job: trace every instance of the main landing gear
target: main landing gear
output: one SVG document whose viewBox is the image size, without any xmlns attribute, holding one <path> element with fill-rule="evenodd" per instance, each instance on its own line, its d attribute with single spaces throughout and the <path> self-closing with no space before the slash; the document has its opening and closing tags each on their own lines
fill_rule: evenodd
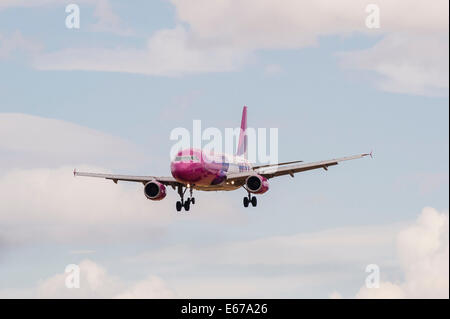
<svg viewBox="0 0 450 319">
<path fill-rule="evenodd" d="M 243 204 L 246 209 L 249 205 L 251 203 L 253 207 L 256 207 L 257 205 L 257 199 L 254 195 L 253 197 L 250 192 L 249 192 L 247 197 L 244 197 L 243 200 Z"/>
<path fill-rule="evenodd" d="M 193 187 L 188 185 L 190 187 L 185 187 L 183 191 L 183 186 L 179 185 L 181 186 L 178 186 L 178 193 L 180 196 L 181 200 L 176 202 L 176 208 L 177 212 L 180 212 L 184 207 L 185 211 L 189 211 L 190 210 L 190 206 L 191 204 L 195 205 L 195 199 L 193 196 Z M 184 196 L 188 188 L 189 188 L 189 197 L 185 202 L 184 200 Z"/>
</svg>

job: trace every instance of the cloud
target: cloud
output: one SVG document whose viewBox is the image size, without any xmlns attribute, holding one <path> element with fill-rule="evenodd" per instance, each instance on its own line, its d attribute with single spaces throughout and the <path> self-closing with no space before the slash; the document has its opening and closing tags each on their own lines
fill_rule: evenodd
<svg viewBox="0 0 450 319">
<path fill-rule="evenodd" d="M 373 47 L 365 50 L 349 52 L 340 54 L 341 60 L 344 66 L 355 69 L 365 70 L 374 72 L 379 77 L 375 80 L 377 87 L 385 91 L 400 93 L 407 93 L 419 95 L 447 95 L 449 84 L 449 51 L 448 34 L 442 36 L 436 35 L 419 36 L 410 34 L 402 34 L 395 33 L 386 36 Z"/>
<path fill-rule="evenodd" d="M 36 288 L 32 289 L 35 293 L 30 297 L 43 298 L 56 298 L 60 299 L 69 298 L 116 298 L 120 299 L 127 298 L 131 298 L 135 299 L 144 298 L 148 299 L 153 298 L 174 298 L 176 295 L 172 289 L 168 288 L 165 282 L 160 278 L 156 276 L 150 276 L 140 281 L 129 283 L 116 276 L 110 275 L 104 267 L 88 259 L 80 262 L 78 265 L 80 269 L 80 288 L 67 288 L 65 283 L 68 273 L 60 273 L 39 282 Z"/>
<path fill-rule="evenodd" d="M 0 177 L 0 191 L 3 195 L 0 204 L 0 234 L 13 242 L 37 243 L 36 238 L 40 242 L 46 241 L 87 243 L 134 238 L 146 239 L 159 235 L 161 231 L 160 227 L 166 224 L 176 216 L 164 213 L 170 209 L 166 203 L 152 203 L 146 200 L 140 184 L 127 185 L 114 183 L 99 179 L 91 179 L 73 178 L 71 167 L 62 167 L 57 169 L 37 169 L 13 170 Z M 88 171 L 105 171 L 105 169 L 92 167 L 84 167 Z"/>
<path fill-rule="evenodd" d="M 402 288 L 399 286 L 390 282 L 379 282 L 379 288 L 371 288 L 370 290 L 367 288 L 363 288 L 357 293 L 356 298 L 365 299 L 405 299 L 406 296 Z"/>
<path fill-rule="evenodd" d="M 253 0 L 241 1 L 230 0 L 214 1 L 201 0 L 197 1 L 171 0 L 176 10 L 177 24 L 176 28 L 159 30 L 147 39 L 147 47 L 143 49 L 118 47 L 113 49 L 99 48 L 76 48 L 64 49 L 35 56 L 34 65 L 39 70 L 88 70 L 110 72 L 122 72 L 161 76 L 178 76 L 188 74 L 212 72 L 228 72 L 237 70 L 247 63 L 256 51 L 266 49 L 278 50 L 295 49 L 317 45 L 321 37 L 358 34 L 384 36 L 380 42 L 370 49 L 342 54 L 343 64 L 350 68 L 371 71 L 378 75 L 377 88 L 391 92 L 424 95 L 445 95 L 448 87 L 448 1 L 438 0 L 432 7 L 420 0 L 409 2 L 406 8 L 395 1 L 378 1 L 381 19 L 381 30 L 368 29 L 365 24 L 367 1 L 346 0 L 333 3 L 322 1 L 301 2 L 294 0 L 286 0 L 281 2 Z M 98 25 L 117 25 L 108 2 L 97 0 L 97 9 L 107 22 Z M 268 65 L 266 72 L 270 74 L 279 69 Z"/>
<path fill-rule="evenodd" d="M 404 273 L 404 280 L 395 282 L 385 281 L 381 282 L 379 288 L 370 288 L 362 287 L 356 295 L 357 298 L 449 298 L 449 218 L 448 213 L 441 213 L 429 207 L 424 209 L 414 224 L 411 225 L 400 232 L 397 237 L 397 251 L 401 267 Z"/>
<path fill-rule="evenodd" d="M 359 226 L 328 230 L 311 233 L 302 233 L 285 236 L 275 236 L 252 240 L 226 243 L 212 246 L 206 245 L 204 247 L 192 249 L 192 247 L 183 244 L 157 251 L 144 253 L 130 261 L 158 260 L 162 263 L 178 263 L 189 258 L 195 264 L 253 265 L 310 265 L 338 263 L 346 264 L 366 261 L 373 257 L 381 258 L 385 260 L 389 258 L 390 248 L 399 225 L 389 225 L 387 226 Z M 380 251 L 386 252 L 380 255 Z"/>
<path fill-rule="evenodd" d="M 157 31 L 148 41 L 146 49 L 126 49 L 122 48 L 110 49 L 93 48 L 83 49 L 66 49 L 37 56 L 34 61 L 34 66 L 40 70 L 89 70 L 111 72 L 119 72 L 167 76 L 178 76 L 183 74 L 232 71 L 236 70 L 243 62 L 248 54 L 242 51 L 228 48 L 204 48 L 196 46 L 190 40 L 191 36 L 182 26 L 178 26 L 173 29 L 165 29 Z"/>
<path fill-rule="evenodd" d="M 145 158 L 145 153 L 130 141 L 62 120 L 45 118 L 26 114 L 14 113 L 0 113 L 0 136 L 5 137 L 0 140 L 0 162 L 2 169 L 0 173 L 12 168 L 49 167 L 59 167 L 70 164 L 86 164 L 111 166 L 117 168 L 121 168 L 135 166 Z"/>
<path fill-rule="evenodd" d="M 168 289 L 165 282 L 161 278 L 154 276 L 150 276 L 142 281 L 136 283 L 122 293 L 117 294 L 114 298 L 121 299 L 152 299 L 159 298 L 157 299 L 165 298 L 163 299 L 176 297 L 176 295 L 172 290 Z"/>
<path fill-rule="evenodd" d="M 119 35 L 126 36 L 133 35 L 134 31 L 129 27 L 125 27 L 121 19 L 112 9 L 110 1 L 106 0 L 84 0 L 84 2 L 91 3 L 95 6 L 94 16 L 99 20 L 89 28 L 94 31 L 101 32 L 111 32 Z M 80 2 L 83 3 L 83 0 Z"/>
<path fill-rule="evenodd" d="M 321 286 L 326 289 L 333 285 L 345 283 L 345 289 L 350 292 L 352 287 L 360 287 L 366 275 L 364 270 L 367 265 L 373 263 L 380 265 L 383 280 L 378 289 L 361 288 L 357 295 L 358 298 L 448 298 L 448 213 L 438 213 L 434 208 L 425 208 L 415 223 L 411 225 L 405 223 L 380 226 L 357 226 L 284 236 L 272 236 L 259 239 L 193 246 L 186 244 L 156 249 L 128 259 L 127 262 L 142 265 L 158 260 L 161 271 L 169 269 L 179 275 L 176 287 L 180 296 L 204 298 L 204 291 L 212 291 L 214 297 L 223 298 L 232 297 L 267 297 L 282 296 L 289 291 L 299 291 L 301 287 L 316 287 Z M 202 278 L 196 275 L 182 276 L 190 268 L 202 274 Z M 343 298 L 342 294 L 336 290 L 328 297 L 333 298 Z M 228 269 L 226 278 L 220 276 L 222 269 Z M 212 287 L 221 287 L 218 291 Z M 393 279 L 387 282 L 386 277 Z"/>
<path fill-rule="evenodd" d="M 343 298 L 341 294 L 337 292 L 332 292 L 329 296 L 330 299 L 341 299 Z"/>
<path fill-rule="evenodd" d="M 365 21 L 367 14 L 364 9 L 370 2 L 362 0 L 348 0 L 336 2 L 330 2 L 325 0 L 317 1 L 308 1 L 286 0 L 282 1 L 260 0 L 224 0 L 220 1 L 196 0 L 172 0 L 179 20 L 189 25 L 192 33 L 204 42 L 251 49 L 286 49 L 299 48 L 316 44 L 319 37 L 323 36 L 348 34 L 358 32 L 373 34 L 373 30 L 366 28 Z M 396 32 L 408 30 L 410 32 L 448 32 L 448 0 L 437 0 L 432 7 L 420 0 L 410 1 L 404 5 L 397 1 L 382 0 L 376 2 L 380 9 L 382 32 Z"/>
</svg>

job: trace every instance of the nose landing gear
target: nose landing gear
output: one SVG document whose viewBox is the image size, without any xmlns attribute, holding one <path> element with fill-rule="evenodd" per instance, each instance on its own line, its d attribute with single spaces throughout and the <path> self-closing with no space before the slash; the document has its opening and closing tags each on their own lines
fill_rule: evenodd
<svg viewBox="0 0 450 319">
<path fill-rule="evenodd" d="M 181 200 L 176 202 L 176 208 L 177 212 L 180 212 L 184 207 L 185 211 L 189 211 L 190 210 L 190 206 L 191 204 L 195 205 L 195 199 L 193 196 L 193 186 L 185 187 L 183 191 L 183 186 L 179 185 L 181 186 L 178 186 L 178 193 L 180 196 Z M 185 202 L 184 200 L 184 196 L 188 188 L 189 188 L 189 193 L 190 191 L 189 197 Z"/>
</svg>

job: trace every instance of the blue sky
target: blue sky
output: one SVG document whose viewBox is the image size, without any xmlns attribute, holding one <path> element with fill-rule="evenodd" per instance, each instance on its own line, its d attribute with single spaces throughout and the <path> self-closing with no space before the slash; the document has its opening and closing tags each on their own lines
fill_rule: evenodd
<svg viewBox="0 0 450 319">
<path fill-rule="evenodd" d="M 447 256 L 447 298 L 448 294 L 448 2 L 442 1 L 430 9 L 424 1 L 415 1 L 411 20 L 403 16 L 401 10 L 380 0 L 381 29 L 365 28 L 365 1 L 330 3 L 323 12 L 311 2 L 296 3 L 291 1 L 263 6 L 256 1 L 226 1 L 226 11 L 218 2 L 144 1 L 85 0 L 79 1 L 82 27 L 78 30 L 65 28 L 65 1 L 0 1 L 0 156 L 0 187 L 6 198 L 0 206 L 0 296 L 47 297 L 56 291 L 67 297 L 132 296 L 154 296 L 207 297 L 214 296 L 327 298 L 334 292 L 343 297 L 354 297 L 364 284 L 366 264 L 380 264 L 382 280 L 399 285 L 403 296 L 416 296 L 406 288 L 410 279 L 400 251 L 402 234 L 425 223 L 418 216 L 436 216 L 446 221 L 447 246 L 439 247 Z M 140 185 L 113 185 L 101 180 L 89 181 L 71 178 L 72 167 L 131 174 L 169 175 L 170 131 L 177 127 L 192 128 L 192 120 L 201 118 L 203 127 L 238 127 L 243 104 L 249 107 L 249 126 L 279 128 L 279 161 L 299 160 L 314 161 L 374 150 L 375 158 L 348 162 L 325 171 L 313 171 L 272 180 L 270 192 L 260 197 L 257 210 L 240 207 L 244 191 L 196 195 L 198 203 L 187 217 L 175 213 L 176 194 L 172 191 L 162 203 L 146 201 Z M 90 280 L 77 292 L 67 290 L 60 281 L 66 264 L 82 264 L 82 271 L 100 274 L 101 290 L 94 291 Z M 433 207 L 433 214 L 423 211 L 425 207 Z"/>
</svg>

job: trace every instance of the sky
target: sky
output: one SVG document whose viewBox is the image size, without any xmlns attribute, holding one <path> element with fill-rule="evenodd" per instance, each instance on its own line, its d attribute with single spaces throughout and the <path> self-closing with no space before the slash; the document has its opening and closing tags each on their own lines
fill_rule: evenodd
<svg viewBox="0 0 450 319">
<path fill-rule="evenodd" d="M 394 1 L 198 0 L 124 1 L 116 0 L 0 0 L 0 297 L 47 298 L 264 298 L 449 298 L 448 212 L 449 208 L 449 58 L 448 1 Z M 171 188 L 163 202 L 147 201 L 141 184 L 114 183 L 98 179 L 73 178 L 73 169 L 124 174 L 170 176 L 170 132 L 179 126 L 192 131 L 193 120 L 202 120 L 202 127 L 238 128 L 243 104 L 248 106 L 248 125 L 254 128 L 278 128 L 278 160 L 316 161 L 373 151 L 375 157 L 345 162 L 326 171 L 316 170 L 270 180 L 270 191 L 258 197 L 258 208 L 243 208 L 244 189 L 228 192 L 195 192 L 196 203 L 188 214 L 175 212 L 176 193 Z M 67 289 L 65 267 L 72 264 L 80 266 L 80 288 Z M 76 3 L 80 10 L 80 28 L 66 27 L 66 5 Z M 370 2 L 379 8 L 379 28 L 368 28 L 366 7 Z M 368 265 L 376 265 L 381 279 L 378 288 L 367 288 Z"/>
</svg>

